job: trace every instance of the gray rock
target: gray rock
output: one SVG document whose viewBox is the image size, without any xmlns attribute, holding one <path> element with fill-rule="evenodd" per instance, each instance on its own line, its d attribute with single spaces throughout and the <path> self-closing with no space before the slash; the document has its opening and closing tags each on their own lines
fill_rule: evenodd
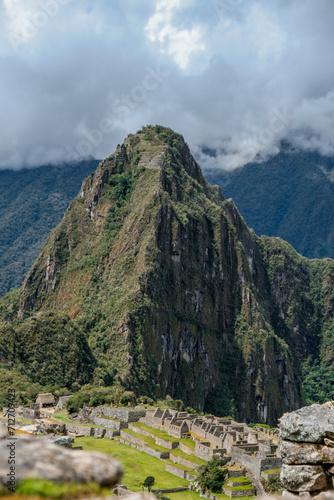
<svg viewBox="0 0 334 500">
<path fill-rule="evenodd" d="M 280 444 L 280 452 L 284 463 L 289 465 L 314 464 L 320 464 L 324 463 L 329 464 L 334 464 L 334 448 L 322 445 L 310 443 L 300 443 L 289 441 L 282 441 Z"/>
<path fill-rule="evenodd" d="M 101 485 L 110 486 L 120 482 L 123 475 L 122 467 L 120 463 L 109 456 L 96 452 L 75 451 L 67 449 L 63 447 L 48 443 L 39 438 L 19 437 L 16 441 L 8 439 L 0 441 L 0 482 L 6 483 L 8 471 L 8 458 L 10 450 L 8 446 L 12 442 L 12 447 L 15 453 L 16 463 L 16 480 L 20 480 L 28 478 L 35 478 L 46 479 L 54 481 L 62 481 L 85 482 L 94 481 Z"/>
<path fill-rule="evenodd" d="M 41 440 L 49 442 L 54 444 L 58 446 L 63 446 L 67 448 L 71 448 L 72 446 L 73 439 L 69 436 L 49 436 L 45 437 L 42 437 Z"/>
<path fill-rule="evenodd" d="M 40 432 L 39 429 L 40 425 L 26 425 L 26 424 L 17 428 L 20 431 L 22 431 L 27 433 L 36 435 L 37 434 Z"/>
<path fill-rule="evenodd" d="M 96 428 L 94 433 L 94 437 L 97 439 L 100 439 L 104 437 L 106 432 L 106 429 L 100 428 Z"/>
<path fill-rule="evenodd" d="M 321 492 L 321 493 L 317 495 L 312 497 L 313 500 L 334 500 L 334 491 L 332 490 L 328 490 L 330 491 Z"/>
<path fill-rule="evenodd" d="M 283 490 L 282 493 L 282 498 L 284 498 L 288 500 L 294 500 L 300 497 L 298 493 L 293 493 L 289 491 L 285 490 Z M 274 497 L 263 496 L 262 495 L 261 500 L 265 500 L 265 499 L 269 500 L 270 497 L 271 499 Z"/>
<path fill-rule="evenodd" d="M 291 466 L 283 464 L 280 478 L 283 487 L 292 492 L 315 491 L 325 489 L 328 483 L 328 478 L 325 473 L 323 467 L 318 465 L 297 465 Z"/>
<path fill-rule="evenodd" d="M 326 407 L 316 404 L 306 407 L 305 407 L 281 417 L 280 422 L 280 434 L 283 439 L 299 442 L 321 443 L 326 438 L 334 439 L 334 407 Z"/>
<path fill-rule="evenodd" d="M 68 396 L 65 396 L 59 397 L 59 399 L 55 408 L 55 412 L 64 410 L 66 408 L 66 404 L 69 399 L 73 397 L 72 395 Z"/>
</svg>

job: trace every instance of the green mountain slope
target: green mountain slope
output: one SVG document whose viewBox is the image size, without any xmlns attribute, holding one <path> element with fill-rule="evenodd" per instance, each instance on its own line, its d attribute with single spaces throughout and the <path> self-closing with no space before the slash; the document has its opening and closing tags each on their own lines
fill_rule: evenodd
<svg viewBox="0 0 334 500">
<path fill-rule="evenodd" d="M 220 185 L 225 196 L 233 199 L 248 225 L 253 228 L 258 235 L 278 236 L 289 242 L 297 251 L 309 258 L 315 258 L 334 257 L 334 158 L 322 156 L 314 152 L 289 152 L 286 147 L 279 154 L 262 163 L 251 163 L 244 167 L 231 172 L 207 172 L 206 177 L 209 182 Z"/>
<path fill-rule="evenodd" d="M 34 383 L 72 388 L 91 382 L 98 386 L 117 386 L 150 396 L 179 398 L 192 407 L 222 415 L 233 411 L 238 418 L 274 424 L 283 412 L 303 405 L 306 397 L 326 397 L 333 372 L 333 260 L 309 261 L 295 252 L 291 246 L 279 239 L 258 237 L 248 228 L 233 203 L 224 199 L 219 188 L 210 186 L 205 180 L 182 137 L 168 129 L 157 126 L 146 128 L 130 137 L 85 180 L 78 196 L 70 205 L 63 220 L 51 234 L 26 279 L 21 290 L 5 296 L 0 302 L 0 353 Z M 322 372 L 327 378 L 321 380 L 323 395 L 315 394 L 313 383 Z"/>
<path fill-rule="evenodd" d="M 66 209 L 78 191 L 84 178 L 97 168 L 98 161 L 92 160 L 57 166 L 46 166 L 33 169 L 17 171 L 5 170 L 0 171 L 0 296 L 12 289 L 21 286 L 26 275 L 38 255 L 43 244 L 51 231 L 61 220 Z"/>
</svg>

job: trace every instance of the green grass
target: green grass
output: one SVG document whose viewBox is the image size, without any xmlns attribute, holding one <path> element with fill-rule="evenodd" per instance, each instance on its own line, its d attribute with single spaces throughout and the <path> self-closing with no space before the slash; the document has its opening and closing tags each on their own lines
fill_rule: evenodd
<svg viewBox="0 0 334 500">
<path fill-rule="evenodd" d="M 135 437 L 140 439 L 146 443 L 150 448 L 158 452 L 170 452 L 171 450 L 169 449 L 156 444 L 154 439 L 150 437 L 146 436 L 145 436 L 134 431 L 132 431 L 128 429 L 123 429 L 123 431 L 127 434 Z"/>
<path fill-rule="evenodd" d="M 281 472 L 281 468 L 277 469 L 273 469 L 260 471 L 263 473 L 268 474 L 279 474 Z"/>
<path fill-rule="evenodd" d="M 169 459 L 164 460 L 164 462 L 168 465 L 170 465 L 175 467 L 181 470 L 186 471 L 192 474 L 197 475 L 196 471 L 195 471 L 189 467 L 185 466 L 181 464 L 175 463 L 171 460 Z"/>
<path fill-rule="evenodd" d="M 55 482 L 39 479 L 26 479 L 26 480 L 18 482 L 16 489 L 16 494 L 30 497 L 30 496 L 50 499 L 55 500 L 70 500 L 85 496 L 87 497 L 92 496 L 105 496 L 110 495 L 110 488 L 103 488 L 96 483 L 92 482 L 85 484 Z"/>
<path fill-rule="evenodd" d="M 75 423 L 77 422 L 72 422 L 74 421 L 70 419 L 68 414 L 62 413 L 58 413 L 60 414 L 53 414 L 53 417 L 60 420 L 65 423 Z"/>
<path fill-rule="evenodd" d="M 124 468 L 125 474 L 122 480 L 122 484 L 124 484 L 132 491 L 142 491 L 141 485 L 147 476 L 152 475 L 155 479 L 154 489 L 165 489 L 172 488 L 187 487 L 189 482 L 183 479 L 177 477 L 165 471 L 166 463 L 156 458 L 113 440 L 105 439 L 105 438 L 97 440 L 91 437 L 84 437 L 75 439 L 75 446 L 82 445 L 84 450 L 89 451 L 97 451 L 108 454 L 121 462 Z"/>
<path fill-rule="evenodd" d="M 229 479 L 228 480 L 233 483 L 238 483 L 249 482 L 250 480 L 249 478 L 245 477 L 229 477 Z"/>
<path fill-rule="evenodd" d="M 145 431 L 150 433 L 159 438 L 171 442 L 179 442 L 183 444 L 193 451 L 195 451 L 195 445 L 196 445 L 195 441 L 189 438 L 187 439 L 181 439 L 175 438 L 171 436 L 165 431 L 160 430 L 158 429 L 152 428 L 141 422 L 136 422 L 132 424 L 132 425 L 137 428 Z"/>
<path fill-rule="evenodd" d="M 189 438 L 187 439 L 180 439 L 179 442 L 191 449 L 193 451 L 195 451 L 195 448 L 196 444 L 194 440 Z"/>
<path fill-rule="evenodd" d="M 180 457 L 193 463 L 197 465 L 205 465 L 207 462 L 193 455 L 189 455 L 183 452 L 182 450 L 178 449 L 173 449 L 175 450 L 170 450 L 171 454 L 172 454 L 175 456 Z"/>
<path fill-rule="evenodd" d="M 225 488 L 233 491 L 242 490 L 248 490 L 253 489 L 253 487 L 250 483 L 249 485 L 233 486 L 233 487 L 226 485 L 224 485 Z"/>
<path fill-rule="evenodd" d="M 188 490 L 188 491 L 173 493 L 166 493 L 166 496 L 172 500 L 199 500 L 200 498 L 200 494 L 193 490 Z"/>
<path fill-rule="evenodd" d="M 163 439 L 170 442 L 179 442 L 182 440 L 169 436 L 167 432 L 153 428 L 152 428 L 141 422 L 136 422 L 131 424 L 132 425 L 137 428 L 145 431 L 150 433 L 155 436 L 161 439 Z"/>
</svg>

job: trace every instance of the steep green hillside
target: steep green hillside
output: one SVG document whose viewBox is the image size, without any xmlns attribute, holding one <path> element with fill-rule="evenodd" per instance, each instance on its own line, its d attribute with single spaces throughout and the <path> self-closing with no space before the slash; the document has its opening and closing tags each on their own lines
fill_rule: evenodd
<svg viewBox="0 0 334 500">
<path fill-rule="evenodd" d="M 238 419 L 275 423 L 284 411 L 294 409 L 304 404 L 303 382 L 309 397 L 324 397 L 315 393 L 308 367 L 326 374 L 325 385 L 333 373 L 333 260 L 309 261 L 295 252 L 292 247 L 280 239 L 259 238 L 247 226 L 233 203 L 224 199 L 219 188 L 210 186 L 205 180 L 182 137 L 170 130 L 158 126 L 148 127 L 131 136 L 85 180 L 78 196 L 70 205 L 63 220 L 51 234 L 26 279 L 20 292 L 8 295 L 0 301 L 0 353 L 13 362 L 18 370 L 35 383 L 72 388 L 91 382 L 97 386 L 116 386 L 153 397 L 172 396 L 199 410 L 211 411 L 219 416 L 233 412 Z"/>
<path fill-rule="evenodd" d="M 79 190 L 84 178 L 96 169 L 98 161 L 92 160 L 57 166 L 50 165 L 37 168 L 18 171 L 0 170 L 0 296 L 8 291 L 21 285 L 26 275 L 39 253 L 42 246 L 52 229 L 60 222 L 67 207 Z"/>
<path fill-rule="evenodd" d="M 231 172 L 218 171 L 205 173 L 209 182 L 220 185 L 225 196 L 234 200 L 249 227 L 253 228 L 258 235 L 277 236 L 287 241 L 299 252 L 309 258 L 315 258 L 334 257 L 334 158 L 322 156 L 314 152 L 289 152 L 286 147 L 279 154 L 262 163 L 251 163 L 244 167 Z"/>
</svg>

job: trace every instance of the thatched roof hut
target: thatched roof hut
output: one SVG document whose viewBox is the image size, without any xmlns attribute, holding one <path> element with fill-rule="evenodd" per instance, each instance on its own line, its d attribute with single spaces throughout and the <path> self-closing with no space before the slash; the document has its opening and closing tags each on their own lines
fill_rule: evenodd
<svg viewBox="0 0 334 500">
<path fill-rule="evenodd" d="M 55 399 L 52 393 L 46 393 L 44 394 L 39 394 L 36 399 L 36 403 L 39 404 L 40 408 L 42 408 L 53 407 L 55 404 Z"/>
</svg>

